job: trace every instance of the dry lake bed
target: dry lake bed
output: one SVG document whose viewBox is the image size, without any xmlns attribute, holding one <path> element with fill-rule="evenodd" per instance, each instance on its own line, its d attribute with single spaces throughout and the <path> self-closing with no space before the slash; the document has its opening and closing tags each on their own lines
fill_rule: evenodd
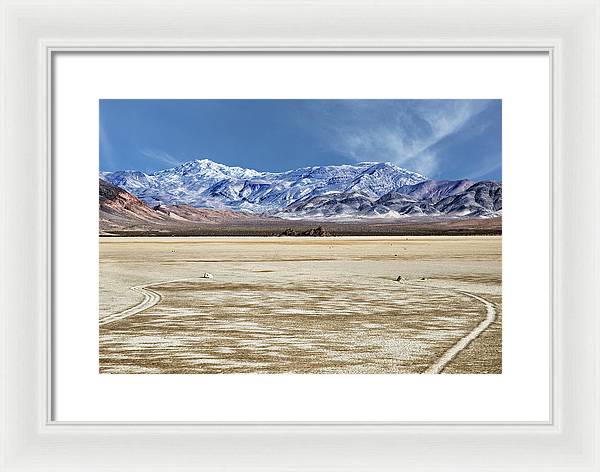
<svg viewBox="0 0 600 472">
<path fill-rule="evenodd" d="M 501 373 L 501 236 L 448 237 L 343 237 L 321 238 L 276 237 L 100 238 L 100 292 L 99 367 L 101 373 L 176 373 L 180 374 L 261 373 Z"/>
</svg>

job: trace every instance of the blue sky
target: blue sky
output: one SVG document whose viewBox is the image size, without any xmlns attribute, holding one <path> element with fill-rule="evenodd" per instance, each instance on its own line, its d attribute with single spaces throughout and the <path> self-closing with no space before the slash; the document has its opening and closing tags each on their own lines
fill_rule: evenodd
<svg viewBox="0 0 600 472">
<path fill-rule="evenodd" d="M 193 159 L 208 159 L 225 164 L 252 168 L 265 171 L 281 171 L 305 166 L 353 163 L 364 161 L 392 162 L 435 179 L 457 179 L 461 178 L 501 180 L 501 100 L 164 100 L 122 100 L 100 99 L 100 171 L 108 171 L 132 169 L 150 172 L 171 167 Z"/>
</svg>

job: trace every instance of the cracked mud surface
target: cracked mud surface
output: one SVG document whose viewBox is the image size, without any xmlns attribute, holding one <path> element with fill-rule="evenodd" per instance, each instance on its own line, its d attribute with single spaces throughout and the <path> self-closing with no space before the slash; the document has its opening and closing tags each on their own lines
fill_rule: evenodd
<svg viewBox="0 0 600 472">
<path fill-rule="evenodd" d="M 423 373 L 486 319 L 486 306 L 465 292 L 493 303 L 496 314 L 494 321 L 445 365 L 441 373 L 501 373 L 501 237 L 394 237 L 318 238 L 100 238 L 100 373 Z M 214 275 L 213 279 L 200 278 L 206 271 Z M 395 282 L 399 274 L 407 283 Z"/>
</svg>

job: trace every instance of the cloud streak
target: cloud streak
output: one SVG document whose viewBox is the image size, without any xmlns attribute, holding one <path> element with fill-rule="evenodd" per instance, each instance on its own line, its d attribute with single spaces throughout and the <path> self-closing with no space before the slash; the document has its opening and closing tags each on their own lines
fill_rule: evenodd
<svg viewBox="0 0 600 472">
<path fill-rule="evenodd" d="M 502 100 L 477 100 L 433 99 L 413 100 L 397 99 L 381 100 L 327 99 L 243 100 L 100 100 L 100 169 L 105 170 L 135 169 L 153 171 L 176 166 L 188 159 L 203 156 L 225 164 L 272 171 L 280 171 L 307 166 L 343 164 L 364 161 L 391 162 L 434 179 L 456 179 L 471 176 L 500 180 L 502 160 Z"/>
<path fill-rule="evenodd" d="M 429 176 L 434 176 L 442 167 L 441 157 L 434 147 L 437 143 L 460 130 L 470 120 L 488 106 L 489 101 L 485 100 L 355 100 L 349 101 L 333 100 L 328 102 L 320 102 L 310 110 L 319 124 L 318 129 L 322 145 L 355 161 L 388 161 Z"/>
<path fill-rule="evenodd" d="M 139 152 L 144 156 L 159 162 L 174 166 L 177 166 L 183 162 L 170 154 L 166 152 L 161 150 L 147 149 L 140 149 Z"/>
<path fill-rule="evenodd" d="M 99 132 L 99 150 L 101 158 L 100 168 L 105 167 L 112 167 L 115 163 L 115 152 L 112 144 L 108 134 L 105 128 L 100 121 Z"/>
</svg>

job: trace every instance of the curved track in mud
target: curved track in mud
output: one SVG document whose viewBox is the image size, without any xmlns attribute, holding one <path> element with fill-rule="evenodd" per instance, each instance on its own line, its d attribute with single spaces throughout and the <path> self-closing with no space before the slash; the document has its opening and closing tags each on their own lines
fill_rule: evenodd
<svg viewBox="0 0 600 472">
<path fill-rule="evenodd" d="M 425 289 L 432 289 L 458 293 L 474 299 L 482 303 L 486 309 L 486 318 L 478 324 L 475 328 L 457 342 L 449 349 L 433 364 L 422 373 L 426 374 L 440 374 L 446 366 L 464 349 L 473 341 L 479 337 L 496 319 L 496 308 L 494 304 L 488 300 L 478 295 L 462 290 L 456 290 L 428 285 L 421 285 L 400 281 L 405 285 Z"/>
<path fill-rule="evenodd" d="M 422 372 L 425 374 L 440 374 L 448 364 L 463 350 L 472 342 L 476 339 L 496 320 L 496 308 L 494 304 L 488 300 L 480 296 L 466 291 L 428 285 L 411 283 L 400 281 L 404 285 L 414 287 L 425 290 L 431 289 L 457 293 L 475 299 L 484 305 L 486 309 L 486 317 L 472 330 L 453 345 L 434 363 Z M 155 286 L 178 282 L 189 281 L 197 278 L 191 279 L 182 279 L 172 280 L 130 287 L 130 290 L 140 293 L 143 297 L 142 301 L 134 306 L 114 314 L 106 316 L 99 321 L 99 326 L 104 326 L 138 314 L 158 304 L 162 300 L 162 296 L 156 291 L 149 288 Z"/>
<path fill-rule="evenodd" d="M 207 279 L 207 277 L 196 277 L 198 278 L 179 279 L 153 283 L 145 285 L 141 285 L 130 287 L 130 290 L 142 294 L 143 300 L 134 306 L 117 313 L 105 317 L 99 320 L 99 325 L 103 326 L 114 322 L 119 321 L 142 312 L 158 304 L 162 300 L 162 296 L 157 292 L 148 287 L 151 287 L 178 282 L 185 282 L 198 279 Z"/>
<path fill-rule="evenodd" d="M 143 300 L 135 306 L 114 314 L 106 316 L 99 321 L 99 325 L 102 326 L 115 322 L 134 315 L 154 306 L 162 300 L 162 296 L 157 292 L 150 289 L 145 285 L 130 287 L 130 290 L 143 294 Z"/>
</svg>

